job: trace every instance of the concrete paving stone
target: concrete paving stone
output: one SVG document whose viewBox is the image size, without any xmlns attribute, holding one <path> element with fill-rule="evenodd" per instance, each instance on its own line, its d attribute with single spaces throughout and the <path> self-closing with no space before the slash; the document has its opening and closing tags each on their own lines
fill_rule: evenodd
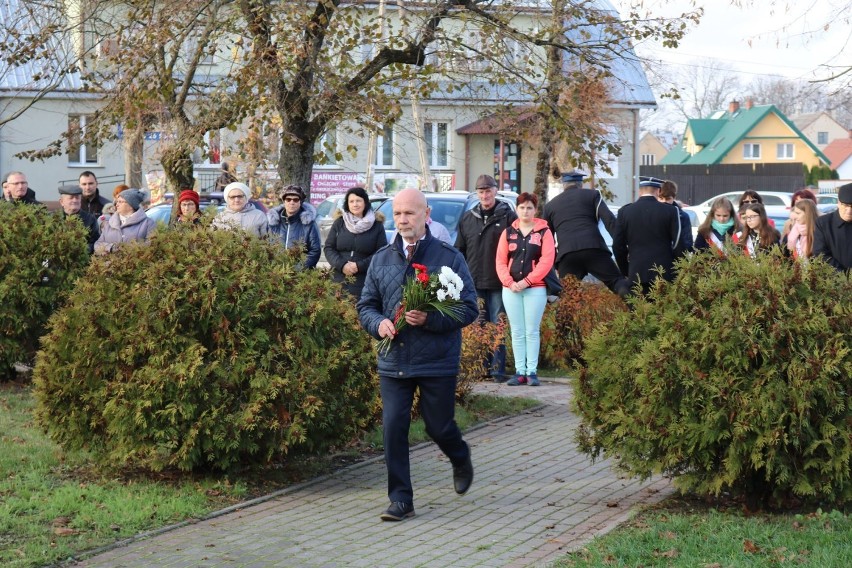
<svg viewBox="0 0 852 568">
<path fill-rule="evenodd" d="M 284 566 L 291 568 L 370 566 L 484 567 L 535 566 L 562 555 L 627 518 L 633 505 L 661 500 L 673 491 L 664 479 L 642 481 L 621 478 L 605 459 L 593 463 L 576 449 L 572 437 L 579 420 L 568 411 L 569 386 L 548 382 L 538 389 L 513 389 L 486 382 L 476 392 L 491 392 L 506 396 L 534 396 L 543 402 L 542 408 L 505 420 L 497 420 L 465 434 L 474 454 L 475 480 L 470 493 L 462 498 L 453 493 L 449 461 L 430 443 L 413 447 L 411 457 L 417 516 L 402 523 L 383 523 L 377 518 L 387 505 L 385 465 L 378 459 L 355 465 L 320 479 L 297 485 L 255 504 L 110 551 L 82 562 L 84 566 L 165 566 L 169 563 L 224 566 Z"/>
</svg>

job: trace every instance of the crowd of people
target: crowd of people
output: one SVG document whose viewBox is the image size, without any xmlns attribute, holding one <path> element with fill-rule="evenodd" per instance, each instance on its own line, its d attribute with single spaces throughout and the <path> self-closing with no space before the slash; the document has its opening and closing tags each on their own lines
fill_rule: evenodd
<svg viewBox="0 0 852 568">
<path fill-rule="evenodd" d="M 819 256 L 839 270 L 852 270 L 852 183 L 838 188 L 839 209 L 820 216 L 814 195 L 806 189 L 795 193 L 789 220 L 780 231 L 768 216 L 759 193 L 749 190 L 740 197 L 738 211 L 726 197 L 714 200 L 693 241 L 690 220 L 676 200 L 677 186 L 671 181 L 643 177 L 638 184 L 639 198 L 613 215 L 599 191 L 582 188 L 583 172 L 571 171 L 562 176 L 563 192 L 545 205 L 540 218 L 538 197 L 521 192 L 515 209 L 497 198 L 498 183 L 491 175 L 476 178 L 477 205 L 463 214 L 454 244 L 445 228 L 432 221 L 425 197 L 419 190 L 405 189 L 395 196 L 392 210 L 397 231 L 388 243 L 381 216 L 372 210 L 368 195 L 361 186 L 349 189 L 324 244 L 320 242 L 315 209 L 300 186 L 286 184 L 275 191 L 282 204 L 265 212 L 253 203 L 250 188 L 228 174 L 224 188 L 225 207 L 210 224 L 217 230 L 238 230 L 303 250 L 302 269 L 315 268 L 323 250 L 334 280 L 356 299 L 361 326 L 376 339 L 393 338 L 387 351 L 378 353 L 378 372 L 383 403 L 384 441 L 390 505 L 380 516 L 384 521 L 400 521 L 415 515 L 409 465 L 408 431 L 415 390 L 419 391 L 421 412 L 428 432 L 452 463 L 454 491 L 464 495 L 474 481 L 471 453 L 454 420 L 455 392 L 461 352 L 461 329 L 475 321 L 496 322 L 505 314 L 511 331 L 514 374 L 506 375 L 506 349 L 502 342 L 487 361 L 489 376 L 510 386 L 539 386 L 538 371 L 541 322 L 547 300 L 547 279 L 556 271 L 559 277 L 593 275 L 619 296 L 649 292 L 657 276 L 672 280 L 676 260 L 686 254 L 708 250 L 721 257 L 739 253 L 754 257 L 779 247 L 798 263 Z M 95 174 L 84 171 L 77 185 L 60 187 L 60 215 L 78 216 L 87 229 L 89 252 L 107 255 L 126 242 L 148 240 L 157 225 L 144 214 L 145 192 L 125 186 L 116 186 L 112 201 L 100 195 Z M 462 282 L 459 311 L 454 318 L 439 311 L 410 310 L 401 305 L 404 283 L 415 276 L 415 265 L 436 274 L 448 266 Z M 4 200 L 29 205 L 39 204 L 23 173 L 11 172 L 3 180 Z M 179 193 L 177 223 L 200 224 L 200 195 L 188 188 Z M 600 221 L 613 237 L 612 255 L 599 230 Z M 407 325 L 398 331 L 395 318 L 404 318 Z"/>
</svg>

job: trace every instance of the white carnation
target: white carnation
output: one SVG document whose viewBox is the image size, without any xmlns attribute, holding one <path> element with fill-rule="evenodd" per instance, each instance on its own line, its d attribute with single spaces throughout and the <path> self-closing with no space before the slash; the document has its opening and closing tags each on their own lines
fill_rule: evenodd
<svg viewBox="0 0 852 568">
<path fill-rule="evenodd" d="M 437 296 L 438 301 L 441 302 L 445 301 L 447 294 L 444 289 L 439 289 L 436 294 Z"/>
</svg>

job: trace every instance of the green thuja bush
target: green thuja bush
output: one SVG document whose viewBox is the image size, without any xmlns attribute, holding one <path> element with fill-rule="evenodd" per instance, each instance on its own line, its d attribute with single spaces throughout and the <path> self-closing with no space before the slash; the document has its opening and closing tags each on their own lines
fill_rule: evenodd
<svg viewBox="0 0 852 568">
<path fill-rule="evenodd" d="M 743 495 L 755 505 L 782 504 L 786 499 L 845 502 L 852 498 L 852 409 L 849 404 L 852 387 L 852 285 L 848 276 L 817 260 L 805 265 L 787 260 L 777 251 L 754 260 L 740 254 L 724 261 L 703 253 L 681 262 L 676 280 L 670 284 L 659 281 L 648 300 L 634 299 L 631 312 L 617 315 L 611 323 L 598 328 L 585 345 L 585 364 L 575 385 L 576 407 L 583 419 L 577 437 L 582 449 L 595 457 L 605 453 L 626 471 L 637 476 L 671 475 L 680 489 L 705 494 L 733 493 Z"/>
<path fill-rule="evenodd" d="M 342 295 L 341 288 L 320 271 L 297 271 L 298 255 L 240 232 L 179 228 L 157 231 L 149 245 L 130 243 L 114 254 L 95 259 L 86 276 L 79 281 L 74 298 L 52 317 L 34 371 L 37 418 L 51 436 L 67 448 L 88 448 L 99 461 L 115 465 L 128 464 L 156 470 L 175 467 L 184 470 L 207 468 L 223 469 L 251 462 L 262 463 L 295 450 L 316 451 L 353 438 L 376 414 L 378 391 L 374 375 L 374 351 L 368 335 L 360 329 L 352 302 Z"/>
<path fill-rule="evenodd" d="M 0 200 L 0 380 L 8 375 L 16 362 L 31 364 L 38 346 L 38 339 L 43 333 L 49 316 L 73 287 L 76 279 L 84 272 L 89 260 L 86 229 L 75 219 L 64 219 L 40 206 L 16 205 Z"/>
</svg>

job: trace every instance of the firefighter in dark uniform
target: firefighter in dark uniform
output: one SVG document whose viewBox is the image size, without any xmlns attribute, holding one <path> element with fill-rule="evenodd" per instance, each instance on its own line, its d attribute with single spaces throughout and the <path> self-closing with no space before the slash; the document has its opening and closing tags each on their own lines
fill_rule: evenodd
<svg viewBox="0 0 852 568">
<path fill-rule="evenodd" d="M 589 273 L 601 281 L 612 291 L 623 297 L 629 293 L 630 287 L 628 282 L 619 271 L 599 230 L 599 221 L 603 221 L 605 228 L 613 236 L 617 219 L 607 206 L 599 190 L 582 189 L 583 172 L 572 171 L 562 174 L 563 192 L 546 204 L 543 214 L 557 241 L 556 267 L 560 278 L 570 274 L 581 280 Z"/>
<path fill-rule="evenodd" d="M 628 277 L 632 286 L 640 284 L 643 295 L 647 295 L 657 275 L 658 266 L 663 269 L 663 277 L 670 282 L 674 276 L 673 264 L 684 252 L 680 238 L 681 226 L 677 208 L 657 200 L 657 195 L 663 181 L 656 178 L 640 177 L 638 201 L 620 208 L 618 216 L 616 232 L 613 239 L 613 250 L 617 264 L 624 275 Z"/>
</svg>

